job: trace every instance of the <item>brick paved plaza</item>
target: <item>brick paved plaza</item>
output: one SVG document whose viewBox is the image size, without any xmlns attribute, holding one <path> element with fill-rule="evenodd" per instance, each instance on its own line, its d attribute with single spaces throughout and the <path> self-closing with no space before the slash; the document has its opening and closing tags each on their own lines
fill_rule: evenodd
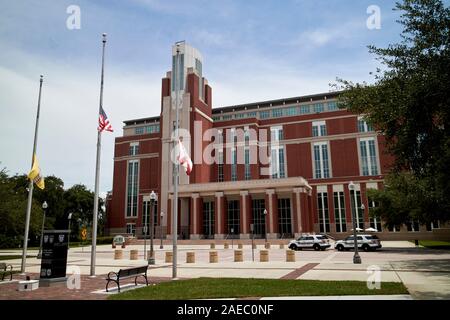
<svg viewBox="0 0 450 320">
<path fill-rule="evenodd" d="M 260 250 L 265 248 L 260 239 L 254 252 L 255 262 L 252 261 L 252 248 L 250 242 L 239 241 L 243 246 L 243 262 L 234 262 L 234 254 L 239 242 L 233 242 L 233 249 L 229 240 L 229 249 L 224 249 L 223 242 L 218 242 L 214 249 L 210 249 L 210 241 L 180 241 L 178 256 L 178 275 L 180 279 L 202 277 L 233 277 L 279 279 L 346 280 L 367 281 L 369 274 L 366 269 L 370 266 L 376 266 L 381 270 L 381 282 L 403 282 L 414 299 L 450 299 L 450 251 L 419 248 L 408 242 L 384 242 L 382 250 L 374 252 L 361 252 L 362 264 L 357 266 L 352 263 L 353 252 L 339 252 L 334 250 L 320 251 L 295 251 L 295 262 L 286 262 L 286 248 L 280 249 L 279 243 L 273 244 L 269 250 L 269 262 L 260 262 Z M 68 270 L 74 266 L 79 267 L 81 272 L 81 290 L 67 289 L 65 284 L 39 289 L 32 292 L 17 292 L 18 281 L 0 283 L 0 299 L 105 299 L 108 295 L 103 293 L 106 283 L 105 278 L 108 271 L 117 271 L 122 268 L 146 264 L 142 243 L 127 246 L 123 251 L 123 259 L 114 259 L 114 249 L 109 245 L 97 246 L 97 255 L 96 278 L 88 277 L 90 266 L 90 247 L 69 249 Z M 169 242 L 165 242 L 163 250 L 159 249 L 159 242 L 155 247 L 156 264 L 150 267 L 148 274 L 151 284 L 171 280 L 172 264 L 165 262 L 165 253 L 172 250 Z M 37 278 L 40 267 L 40 259 L 28 258 L 26 272 L 32 279 Z M 209 253 L 213 250 L 218 252 L 218 263 L 209 263 Z M 186 252 L 195 252 L 195 263 L 186 263 Z M 5 261 L 12 264 L 17 271 L 20 267 L 20 259 Z M 138 260 L 129 260 L 131 250 L 138 250 Z M 20 254 L 20 251 L 1 250 L 0 254 Z M 24 280 L 24 276 L 16 274 L 13 280 Z M 36 254 L 32 250 L 30 254 Z"/>
</svg>

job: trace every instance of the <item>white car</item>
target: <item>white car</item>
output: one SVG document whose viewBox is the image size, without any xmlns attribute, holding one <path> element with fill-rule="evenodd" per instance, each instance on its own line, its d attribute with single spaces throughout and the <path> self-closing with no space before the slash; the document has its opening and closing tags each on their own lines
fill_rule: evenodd
<svg viewBox="0 0 450 320">
<path fill-rule="evenodd" d="M 288 247 L 292 250 L 313 249 L 317 251 L 322 250 L 324 250 L 330 247 L 329 239 L 324 235 L 304 235 L 295 240 L 293 240 L 289 243 Z"/>
<path fill-rule="evenodd" d="M 382 247 L 381 243 L 379 239 L 376 235 L 358 234 L 357 237 L 357 243 L 358 247 L 365 251 L 375 250 Z M 336 241 L 335 245 L 335 249 L 339 251 L 349 250 L 354 249 L 354 237 L 355 236 L 351 235 L 342 240 Z"/>
</svg>

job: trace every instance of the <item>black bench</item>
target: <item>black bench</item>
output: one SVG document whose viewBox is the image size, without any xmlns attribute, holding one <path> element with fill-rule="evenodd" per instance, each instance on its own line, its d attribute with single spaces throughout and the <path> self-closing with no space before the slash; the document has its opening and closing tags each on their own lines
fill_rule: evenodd
<svg viewBox="0 0 450 320">
<path fill-rule="evenodd" d="M 13 269 L 12 265 L 4 263 L 0 263 L 1 280 L 3 281 L 5 276 L 9 274 L 10 276 L 10 281 L 12 280 L 13 274 Z"/>
<path fill-rule="evenodd" d="M 106 292 L 108 292 L 108 287 L 110 282 L 114 282 L 116 283 L 118 288 L 118 292 L 120 292 L 120 282 L 122 279 L 131 278 L 135 277 L 135 285 L 137 285 L 137 278 L 141 276 L 145 278 L 146 284 L 148 287 L 148 283 L 147 274 L 148 266 L 142 266 L 138 267 L 125 269 L 120 269 L 117 273 L 115 272 L 109 272 L 106 279 L 107 281 L 106 288 Z"/>
</svg>

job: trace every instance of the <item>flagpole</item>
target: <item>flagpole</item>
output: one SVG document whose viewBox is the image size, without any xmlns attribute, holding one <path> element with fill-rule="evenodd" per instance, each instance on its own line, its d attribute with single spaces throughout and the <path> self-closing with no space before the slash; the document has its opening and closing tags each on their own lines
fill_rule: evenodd
<svg viewBox="0 0 450 320">
<path fill-rule="evenodd" d="M 177 252 L 178 220 L 178 193 L 179 171 L 179 166 L 178 159 L 175 159 L 175 169 L 174 198 L 172 220 L 172 226 L 173 248 L 173 257 L 172 278 L 177 280 Z M 175 93 L 176 123 L 175 127 L 176 133 L 176 140 L 174 143 L 174 147 L 177 146 L 178 147 L 179 136 L 178 132 L 179 124 L 179 112 L 178 108 L 179 96 L 179 85 L 180 81 L 179 76 L 180 75 L 179 68 L 179 48 L 177 44 L 176 59 L 176 75 L 174 75 L 175 87 Z"/>
<path fill-rule="evenodd" d="M 25 228 L 23 247 L 22 259 L 21 266 L 21 273 L 24 274 L 25 272 L 28 241 L 29 229 L 30 220 L 32 203 L 33 187 L 33 180 L 30 180 L 29 184 L 28 193 L 28 198 L 26 215 Z M 33 167 L 34 157 L 36 150 L 37 146 L 38 130 L 39 123 L 40 107 L 41 95 L 43 80 L 43 75 L 40 75 L 40 81 L 38 101 L 36 121 L 35 128 L 34 140 L 32 158 L 31 164 L 31 168 Z"/>
<path fill-rule="evenodd" d="M 90 271 L 90 276 L 95 276 L 96 251 L 97 231 L 98 208 L 99 188 L 100 161 L 101 149 L 101 130 L 98 130 L 97 135 L 97 147 L 96 164 L 95 183 L 94 206 L 93 213 L 92 236 L 91 262 Z M 103 37 L 102 44 L 103 42 L 102 55 L 101 83 L 100 91 L 99 114 L 102 108 L 103 98 L 104 69 L 104 60 L 106 39 L 106 35 L 107 34 L 103 33 Z"/>
</svg>

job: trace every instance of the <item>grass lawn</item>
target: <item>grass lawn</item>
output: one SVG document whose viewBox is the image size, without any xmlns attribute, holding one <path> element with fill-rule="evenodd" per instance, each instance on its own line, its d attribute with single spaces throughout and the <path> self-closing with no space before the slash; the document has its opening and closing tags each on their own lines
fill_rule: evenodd
<svg viewBox="0 0 450 320">
<path fill-rule="evenodd" d="M 109 296 L 109 299 L 116 300 L 169 300 L 218 298 L 251 297 L 300 296 L 350 295 L 395 294 L 409 294 L 403 283 L 383 282 L 380 290 L 371 290 L 367 288 L 366 282 L 358 281 L 334 281 L 300 280 L 262 279 L 228 278 L 198 278 L 194 279 L 171 281 L 140 288 Z"/>
<path fill-rule="evenodd" d="M 419 240 L 419 245 L 423 246 L 427 248 L 436 249 L 443 249 L 450 250 L 450 242 L 448 241 L 442 241 L 424 240 Z"/>
</svg>

